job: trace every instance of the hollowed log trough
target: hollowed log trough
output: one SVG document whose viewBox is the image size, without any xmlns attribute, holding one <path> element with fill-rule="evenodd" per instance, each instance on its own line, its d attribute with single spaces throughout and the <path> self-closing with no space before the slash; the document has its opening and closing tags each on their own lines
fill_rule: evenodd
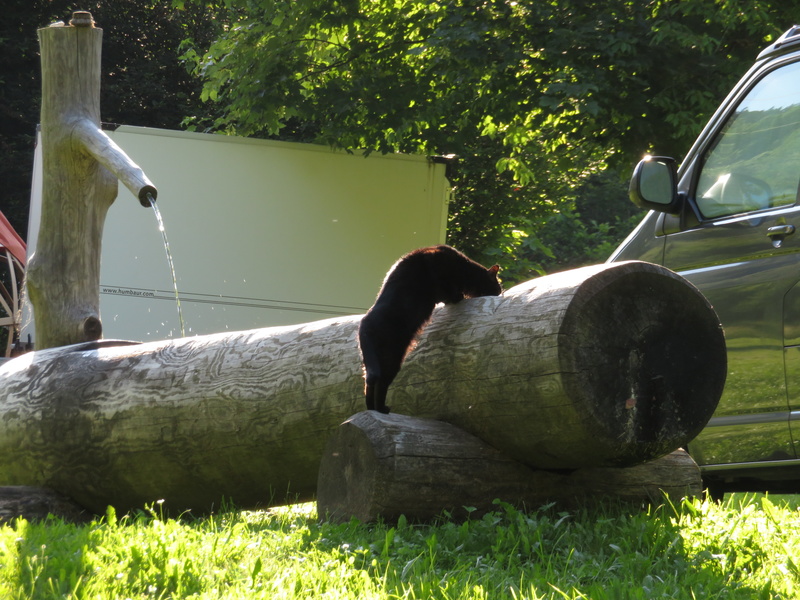
<svg viewBox="0 0 800 600">
<path fill-rule="evenodd" d="M 305 324 L 131 345 L 103 341 L 38 351 L 9 361 L 0 368 L 0 485 L 46 486 L 101 514 L 109 504 L 126 511 L 163 498 L 171 511 L 209 512 L 226 499 L 244 508 L 314 499 L 320 462 L 327 442 L 343 421 L 363 409 L 363 382 L 356 338 L 360 315 Z M 666 455 L 690 441 L 707 423 L 721 395 L 727 367 L 724 336 L 714 310 L 696 289 L 672 271 L 648 263 L 630 262 L 588 267 L 536 279 L 506 291 L 501 297 L 477 298 L 438 308 L 389 391 L 388 403 L 396 413 L 434 419 L 455 425 L 513 460 L 534 469 L 570 469 L 631 466 Z"/>
</svg>

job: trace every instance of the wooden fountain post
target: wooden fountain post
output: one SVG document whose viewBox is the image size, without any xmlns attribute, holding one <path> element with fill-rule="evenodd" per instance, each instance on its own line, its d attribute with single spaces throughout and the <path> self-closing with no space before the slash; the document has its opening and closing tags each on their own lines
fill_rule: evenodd
<svg viewBox="0 0 800 600">
<path fill-rule="evenodd" d="M 102 234 L 106 214 L 117 193 L 117 179 L 122 180 L 144 206 L 149 206 L 148 193 L 154 200 L 158 192 L 142 171 L 102 130 L 100 124 L 100 89 L 102 30 L 95 27 L 90 12 L 74 12 L 69 25 L 60 22 L 39 30 L 42 72 L 41 136 L 43 167 L 41 219 L 38 246 L 28 265 L 26 286 L 33 307 L 37 330 L 36 347 L 40 349 L 100 339 L 102 332 L 99 310 L 99 278 Z"/>
</svg>

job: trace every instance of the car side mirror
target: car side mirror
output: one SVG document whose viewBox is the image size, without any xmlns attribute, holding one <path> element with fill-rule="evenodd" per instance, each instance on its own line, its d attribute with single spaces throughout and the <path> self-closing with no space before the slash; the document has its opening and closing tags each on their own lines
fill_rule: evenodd
<svg viewBox="0 0 800 600">
<path fill-rule="evenodd" d="M 672 157 L 646 156 L 635 168 L 629 185 L 629 196 L 633 203 L 642 208 L 676 215 L 679 211 L 680 199 L 677 189 L 677 169 L 676 162 Z"/>
</svg>

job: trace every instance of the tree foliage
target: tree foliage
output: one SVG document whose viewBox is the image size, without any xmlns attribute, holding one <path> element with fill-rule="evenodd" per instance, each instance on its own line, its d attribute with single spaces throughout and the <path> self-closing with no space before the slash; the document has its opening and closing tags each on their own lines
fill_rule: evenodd
<svg viewBox="0 0 800 600">
<path fill-rule="evenodd" d="M 583 185 L 606 169 L 625 168 L 648 150 L 680 156 L 687 148 L 703 122 L 761 48 L 793 23 L 798 3 L 773 0 L 747 5 L 726 0 L 649 1 L 499 0 L 227 0 L 223 16 L 231 25 L 209 48 L 188 45 L 186 54 L 205 83 L 202 97 L 220 104 L 222 116 L 204 126 L 245 135 L 277 136 L 299 128 L 305 138 L 352 150 L 458 155 L 450 174 L 458 196 L 451 213 L 450 236 L 463 249 L 485 255 L 502 254 L 515 271 L 535 270 L 549 254 L 539 235 L 554 214 L 569 214 Z M 177 6 L 189 5 L 190 0 L 176 0 Z"/>
<path fill-rule="evenodd" d="M 453 155 L 448 173 L 455 191 L 449 222 L 450 241 L 478 260 L 502 262 L 506 281 L 599 259 L 626 231 L 630 211 L 621 182 L 631 165 L 647 150 L 681 157 L 705 120 L 762 47 L 797 20 L 799 0 L 769 0 L 747 4 L 725 0 L 603 0 L 183 0 L 134 0 L 112 3 L 95 0 L 77 6 L 66 0 L 12 0 L 0 34 L 0 145 L 5 160 L 0 168 L 6 185 L 1 208 L 24 235 L 30 184 L 30 168 L 40 92 L 36 29 L 58 19 L 68 20 L 73 10 L 90 10 L 104 31 L 103 120 L 176 129 L 182 122 L 196 129 L 325 143 L 355 151 L 406 152 Z M 180 48 L 198 80 L 190 77 L 178 58 Z"/>
</svg>

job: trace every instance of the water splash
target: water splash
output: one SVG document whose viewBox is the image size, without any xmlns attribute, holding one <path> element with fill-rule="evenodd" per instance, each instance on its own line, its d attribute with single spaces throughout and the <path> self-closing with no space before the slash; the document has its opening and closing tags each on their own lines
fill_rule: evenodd
<svg viewBox="0 0 800 600">
<path fill-rule="evenodd" d="M 148 193 L 147 198 L 153 210 L 157 220 L 158 226 L 163 238 L 166 255 L 172 278 L 175 295 L 180 326 L 181 337 L 185 337 L 185 327 L 180 300 L 175 269 L 173 260 L 161 213 L 152 195 Z"/>
</svg>

